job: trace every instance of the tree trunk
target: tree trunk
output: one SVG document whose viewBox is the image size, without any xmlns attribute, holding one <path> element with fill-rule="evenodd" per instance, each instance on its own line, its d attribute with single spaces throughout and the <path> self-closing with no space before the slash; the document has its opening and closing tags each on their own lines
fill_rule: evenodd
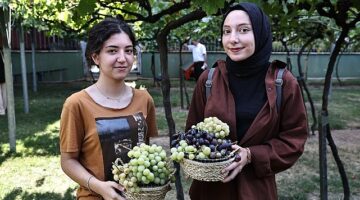
<svg viewBox="0 0 360 200">
<path fill-rule="evenodd" d="M 152 51 L 151 60 L 151 70 L 153 78 L 153 86 L 157 86 L 156 87 L 158 86 L 158 81 L 156 77 L 156 73 L 155 60 L 155 53 L 156 52 Z"/>
<path fill-rule="evenodd" d="M 290 50 L 288 49 L 287 42 L 283 40 L 279 40 L 281 41 L 281 43 L 285 49 L 286 53 L 286 60 L 287 66 L 290 72 L 292 72 L 292 65 L 290 57 Z"/>
<path fill-rule="evenodd" d="M 3 44 L 3 51 L 2 58 L 4 62 L 5 76 L 6 87 L 7 95 L 7 106 L 8 126 L 9 136 L 10 152 L 16 152 L 16 131 L 15 110 L 13 84 L 11 52 L 11 10 L 7 7 L 0 7 L 0 28 Z"/>
<path fill-rule="evenodd" d="M 159 49 L 160 56 L 161 74 L 162 79 L 161 82 L 161 86 L 163 97 L 163 103 L 165 111 L 165 115 L 167 122 L 169 131 L 170 145 L 172 137 L 175 133 L 175 124 L 172 115 L 170 97 L 170 86 L 171 88 L 170 81 L 168 71 L 168 65 L 167 67 L 168 62 L 167 49 L 167 39 L 166 34 L 164 34 L 160 33 L 156 38 Z M 176 178 L 175 186 L 176 184 L 177 198 L 179 200 L 183 200 L 184 198 L 183 189 L 181 181 L 180 171 L 180 167 L 178 163 L 174 162 L 174 163 L 176 170 L 175 176 Z"/>
<path fill-rule="evenodd" d="M 180 85 L 179 83 L 180 94 L 181 104 L 181 108 L 184 109 L 184 104 L 183 93 L 184 79 L 182 67 L 183 63 L 182 58 L 182 44 L 181 39 L 177 39 L 179 40 L 179 47 L 180 45 L 179 52 L 179 79 Z"/>
<path fill-rule="evenodd" d="M 20 23 L 20 48 L 21 66 L 22 84 L 23 91 L 24 105 L 24 113 L 29 113 L 29 109 L 28 92 L 27 75 L 26 62 L 25 53 L 24 34 L 23 26 Z"/>
<path fill-rule="evenodd" d="M 162 78 L 161 85 L 163 96 L 163 101 L 169 132 L 170 144 L 173 137 L 172 137 L 175 133 L 175 124 L 172 115 L 170 97 L 170 81 L 168 71 L 168 59 L 167 54 L 168 50 L 167 41 L 167 36 L 169 35 L 170 31 L 188 22 L 195 20 L 200 19 L 206 16 L 205 12 L 199 9 L 180 17 L 179 19 L 170 22 L 157 34 L 156 39 L 159 49 L 160 56 L 161 74 Z M 183 189 L 181 184 L 179 163 L 175 163 L 176 171 L 175 175 L 176 179 L 177 200 L 183 200 L 184 198 Z"/>
<path fill-rule="evenodd" d="M 328 98 L 331 84 L 331 80 L 335 62 L 345 38 L 348 34 L 349 28 L 344 27 L 337 41 L 336 42 L 334 50 L 332 51 L 328 65 L 328 68 L 326 73 L 324 87 L 322 99 L 322 122 L 320 132 L 321 139 L 320 137 L 319 140 L 323 141 L 326 137 L 330 146 L 340 174 L 343 186 L 344 192 L 344 199 L 347 200 L 350 198 L 350 190 L 348 181 L 347 176 L 340 158 L 337 151 L 337 148 L 333 140 L 331 135 L 330 126 L 328 120 Z M 326 161 L 320 159 L 320 172 L 321 182 L 320 187 L 321 185 L 321 199 L 327 199 L 327 180 L 326 182 L 327 176 L 326 171 L 322 170 L 322 168 L 326 168 Z M 326 157 L 326 143 L 319 143 L 320 154 L 320 158 Z"/>
<path fill-rule="evenodd" d="M 336 67 L 336 77 L 338 81 L 340 86 L 344 85 L 343 84 L 340 78 L 339 73 L 339 64 L 342 54 L 339 54 L 338 58 L 337 59 L 335 69 Z M 344 46 L 344 50 L 341 52 L 345 52 L 348 47 L 350 43 L 348 42 L 347 41 L 345 48 Z"/>
<path fill-rule="evenodd" d="M 311 130 L 313 135 L 315 135 L 315 131 L 317 128 L 317 119 L 316 115 L 315 108 L 311 95 L 308 89 L 304 78 L 304 74 L 302 70 L 301 59 L 302 54 L 306 47 L 314 41 L 315 39 L 316 38 L 312 37 L 303 45 L 299 52 L 297 57 L 298 69 L 299 76 L 298 81 L 301 89 L 302 95 L 304 89 L 306 93 L 311 107 L 311 111 L 313 120 L 313 124 L 311 126 Z M 303 97 L 304 99 L 304 94 Z"/>
<path fill-rule="evenodd" d="M 36 44 L 35 30 L 36 29 L 32 28 L 31 35 L 32 41 L 31 39 L 31 44 L 32 60 L 32 71 L 33 87 L 33 91 L 36 92 L 37 92 L 37 80 L 35 60 L 35 42 Z"/>
<path fill-rule="evenodd" d="M 90 76 L 92 75 L 92 71 L 91 73 L 90 68 L 92 66 L 88 66 L 86 56 L 86 50 L 87 42 L 82 40 L 78 43 L 80 44 L 81 52 L 82 61 L 83 67 L 83 73 L 84 77 L 88 77 L 89 74 L 91 74 Z M 93 81 L 95 81 L 95 78 L 93 78 Z"/>
<path fill-rule="evenodd" d="M 5 76 L 7 99 L 7 105 L 8 125 L 9 136 L 10 150 L 12 152 L 16 152 L 16 131 L 15 110 L 14 98 L 13 83 L 12 68 L 11 53 L 11 49 L 8 48 L 4 46 L 3 48 L 4 60 L 5 72 Z"/>
</svg>

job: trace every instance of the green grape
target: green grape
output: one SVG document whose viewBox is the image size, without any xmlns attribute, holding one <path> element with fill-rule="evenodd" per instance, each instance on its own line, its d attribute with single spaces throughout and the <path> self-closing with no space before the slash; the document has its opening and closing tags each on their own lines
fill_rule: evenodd
<svg viewBox="0 0 360 200">
<path fill-rule="evenodd" d="M 128 185 L 128 180 L 124 180 L 123 185 L 125 187 L 129 186 Z"/>
<path fill-rule="evenodd" d="M 134 152 L 135 151 L 131 150 L 127 153 L 128 157 L 132 158 L 134 153 Z"/>
<path fill-rule="evenodd" d="M 136 183 L 137 182 L 137 178 L 134 176 L 130 178 L 131 182 Z"/>
<path fill-rule="evenodd" d="M 120 165 L 116 160 L 112 167 L 112 172 L 114 180 L 120 183 L 125 187 L 126 191 L 133 192 L 139 192 L 139 187 L 145 186 L 151 183 L 158 184 L 164 184 L 168 181 L 170 181 L 171 175 L 170 175 L 173 170 L 167 163 L 170 160 L 167 158 L 166 151 L 162 147 L 155 144 L 150 146 L 143 143 L 138 146 L 133 147 L 127 154 L 130 159 L 130 162 Z M 177 149 L 173 149 L 172 151 L 177 154 L 171 156 L 172 159 L 177 159 L 179 154 Z M 181 152 L 179 157 L 184 156 L 184 152 Z"/>
<path fill-rule="evenodd" d="M 147 178 L 150 182 L 154 181 L 155 176 L 153 175 L 155 174 L 150 172 L 147 176 Z"/>
<path fill-rule="evenodd" d="M 163 160 L 166 159 L 166 154 L 165 150 L 162 150 L 159 155 Z"/>
<path fill-rule="evenodd" d="M 138 170 L 139 172 L 143 172 L 145 169 L 146 168 L 142 165 L 140 165 L 139 167 L 138 165 Z"/>
<path fill-rule="evenodd" d="M 188 158 L 191 160 L 195 159 L 195 155 L 192 153 L 188 155 Z"/>
<path fill-rule="evenodd" d="M 119 171 L 117 167 L 116 167 L 114 168 L 113 168 L 112 172 L 113 174 L 117 174 Z"/>
<path fill-rule="evenodd" d="M 133 187 L 133 182 L 129 181 L 128 181 L 127 185 L 129 186 L 127 187 Z"/>
<path fill-rule="evenodd" d="M 135 158 L 139 158 L 141 154 L 140 151 L 134 151 L 133 155 Z"/>
<path fill-rule="evenodd" d="M 162 161 L 161 161 L 157 163 L 157 165 L 159 168 L 163 168 L 165 165 L 166 164 Z"/>
<path fill-rule="evenodd" d="M 150 170 L 149 169 L 145 169 L 143 172 L 143 176 L 144 174 L 145 176 L 149 174 L 150 174 Z"/>
<path fill-rule="evenodd" d="M 125 179 L 126 175 L 125 173 L 121 173 L 119 176 L 120 179 Z"/>
<path fill-rule="evenodd" d="M 155 166 L 152 166 L 152 171 L 154 171 L 154 172 L 158 170 L 159 169 L 157 165 L 153 165 Z"/>
<path fill-rule="evenodd" d="M 156 152 L 160 153 L 163 149 L 162 148 L 161 146 L 157 146 L 156 148 Z"/>
<path fill-rule="evenodd" d="M 148 181 L 146 176 L 142 176 L 141 179 L 142 182 L 145 183 Z"/>
<path fill-rule="evenodd" d="M 164 185 L 166 182 L 166 180 L 164 179 L 160 179 L 160 185 Z"/>
<path fill-rule="evenodd" d="M 207 158 L 210 154 L 211 152 L 211 151 L 210 147 L 204 146 L 203 145 L 202 152 Z"/>
<path fill-rule="evenodd" d="M 184 157 L 185 156 L 184 152 L 179 152 L 177 156 L 177 160 L 181 161 Z"/>
<path fill-rule="evenodd" d="M 132 193 L 135 193 L 136 192 L 136 188 L 133 187 L 128 190 Z"/>
<path fill-rule="evenodd" d="M 160 178 L 159 177 L 155 177 L 154 182 L 156 184 L 160 184 Z"/>
<path fill-rule="evenodd" d="M 155 160 L 158 162 L 159 162 L 163 159 L 159 156 L 155 156 Z"/>
<path fill-rule="evenodd" d="M 177 158 L 178 152 L 173 152 L 171 155 L 171 159 L 175 161 L 177 161 Z"/>
<path fill-rule="evenodd" d="M 153 166 L 157 164 L 157 161 L 154 159 L 150 161 L 150 164 Z"/>
<path fill-rule="evenodd" d="M 131 159 L 129 163 L 131 164 L 129 165 L 135 166 L 139 164 L 138 160 L 135 158 L 133 159 Z"/>
<path fill-rule="evenodd" d="M 143 176 L 142 172 L 137 172 L 136 177 L 138 181 L 141 180 L 142 176 Z"/>
<path fill-rule="evenodd" d="M 149 167 L 151 164 L 149 161 L 145 161 L 144 164 L 145 167 Z"/>
<path fill-rule="evenodd" d="M 177 152 L 177 148 L 173 147 L 172 149 L 171 147 L 171 153 Z"/>
<path fill-rule="evenodd" d="M 155 155 L 153 153 L 148 155 L 148 159 L 151 160 L 155 159 Z"/>
</svg>

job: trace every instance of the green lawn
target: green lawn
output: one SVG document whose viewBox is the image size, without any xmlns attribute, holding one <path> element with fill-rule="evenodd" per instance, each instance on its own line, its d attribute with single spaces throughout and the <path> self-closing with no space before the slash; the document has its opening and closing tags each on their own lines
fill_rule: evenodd
<svg viewBox="0 0 360 200">
<path fill-rule="evenodd" d="M 39 93 L 29 92 L 30 114 L 23 114 L 22 88 L 16 85 L 15 92 L 17 132 L 17 153 L 9 153 L 7 122 L 6 116 L 0 116 L 0 199 L 9 200 L 17 199 L 21 200 L 40 199 L 73 199 L 77 185 L 62 172 L 59 162 L 59 146 L 58 142 L 59 118 L 63 102 L 67 96 L 86 87 L 89 83 L 74 82 L 76 83 L 39 85 Z M 278 180 L 280 199 L 306 199 L 312 195 L 317 196 L 319 189 L 317 143 L 314 137 L 309 139 L 304 155 L 292 169 L 281 174 Z M 331 127 L 337 129 L 360 128 L 360 86 L 333 87 L 333 88 L 329 106 Z M 346 169 L 348 173 L 353 195 L 359 197 L 360 193 L 359 161 L 356 156 L 360 149 L 348 148 L 344 145 L 339 150 L 343 157 Z M 142 81 L 136 85 L 145 85 L 154 99 L 157 109 L 158 126 L 162 136 L 167 134 L 167 125 L 164 112 L 160 87 L 152 87 L 152 82 Z M 183 130 L 186 118 L 187 111 L 180 108 L 180 96 L 177 82 L 172 82 L 171 99 L 172 111 L 177 130 Z M 338 194 L 342 191 L 336 168 L 329 157 L 329 192 Z M 321 105 L 321 99 L 322 89 L 318 87 L 310 87 L 318 110 Z M 187 82 L 190 98 L 194 82 Z M 190 181 L 188 180 L 183 182 L 187 189 Z"/>
</svg>

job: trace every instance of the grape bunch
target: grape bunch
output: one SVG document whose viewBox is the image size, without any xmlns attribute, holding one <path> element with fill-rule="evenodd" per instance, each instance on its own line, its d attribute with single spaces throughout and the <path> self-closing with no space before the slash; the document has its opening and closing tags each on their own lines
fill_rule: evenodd
<svg viewBox="0 0 360 200">
<path fill-rule="evenodd" d="M 119 158 L 114 162 L 112 168 L 112 172 L 114 176 L 114 180 L 119 182 L 128 191 L 133 193 L 137 193 L 140 191 L 140 187 L 147 186 L 160 186 L 164 185 L 170 181 L 174 181 L 174 170 L 171 166 L 165 151 L 162 147 L 154 144 L 150 146 L 143 143 L 138 146 L 133 147 L 133 149 L 128 152 L 129 162 L 124 164 Z M 121 163 L 120 165 L 119 160 Z"/>
<path fill-rule="evenodd" d="M 229 126 L 221 121 L 215 117 L 210 117 L 205 119 L 201 122 L 194 126 L 186 132 L 180 132 L 174 136 L 171 145 L 171 159 L 178 162 L 181 162 L 183 158 L 187 158 L 191 160 L 196 160 L 203 161 L 208 159 L 212 160 L 225 158 L 233 155 L 232 150 L 232 143 L 230 139 L 226 139 L 229 133 Z"/>
<path fill-rule="evenodd" d="M 196 129 L 205 131 L 209 133 L 213 133 L 214 134 L 216 138 L 222 138 L 222 139 L 228 136 L 230 131 L 229 126 L 216 117 L 207 117 L 209 118 L 205 118 L 203 122 L 200 122 L 197 124 L 198 125 L 191 127 Z"/>
</svg>

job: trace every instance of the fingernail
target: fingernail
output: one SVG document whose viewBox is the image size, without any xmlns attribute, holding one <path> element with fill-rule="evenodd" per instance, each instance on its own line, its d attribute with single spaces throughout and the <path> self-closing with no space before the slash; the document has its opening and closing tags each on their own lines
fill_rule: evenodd
<svg viewBox="0 0 360 200">
<path fill-rule="evenodd" d="M 238 154 L 236 154 L 235 156 L 235 160 L 234 158 L 235 162 L 237 162 L 241 161 L 241 156 Z"/>
</svg>

